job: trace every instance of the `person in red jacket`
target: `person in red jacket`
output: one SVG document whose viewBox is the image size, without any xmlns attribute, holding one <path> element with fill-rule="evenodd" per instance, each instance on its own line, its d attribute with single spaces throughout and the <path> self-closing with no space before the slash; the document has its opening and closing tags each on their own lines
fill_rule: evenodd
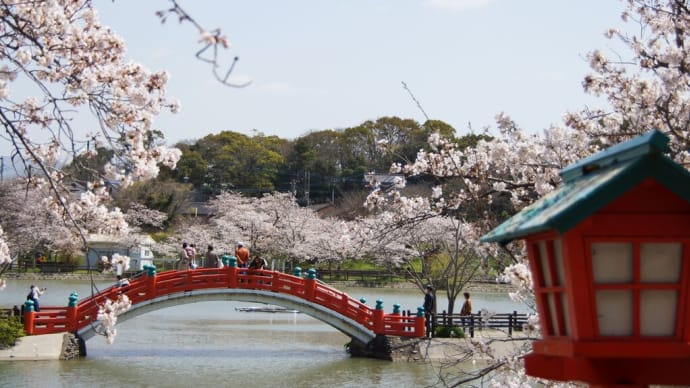
<svg viewBox="0 0 690 388">
<path fill-rule="evenodd" d="M 235 257 L 237 258 L 238 262 L 238 267 L 241 268 L 247 268 L 248 264 L 249 264 L 250 252 L 243 242 L 238 241 L 237 243 L 237 247 L 235 253 Z"/>
</svg>

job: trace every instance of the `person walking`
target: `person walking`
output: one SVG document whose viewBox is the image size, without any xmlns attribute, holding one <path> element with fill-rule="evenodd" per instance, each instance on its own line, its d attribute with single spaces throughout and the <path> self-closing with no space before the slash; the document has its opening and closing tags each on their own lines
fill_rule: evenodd
<svg viewBox="0 0 690 388">
<path fill-rule="evenodd" d="M 213 251 L 214 249 L 212 245 L 208 245 L 207 250 L 205 254 L 204 267 L 207 268 L 219 268 L 219 259 L 217 254 Z"/>
<path fill-rule="evenodd" d="M 426 328 L 426 335 L 429 339 L 433 336 L 434 322 L 433 322 L 435 307 L 435 298 L 432 285 L 426 285 L 426 292 L 424 300 L 424 308 Z"/>
<path fill-rule="evenodd" d="M 235 256 L 238 261 L 238 268 L 247 268 L 249 262 L 250 256 L 250 252 L 243 242 L 237 241 L 237 247 L 235 252 Z"/>
<path fill-rule="evenodd" d="M 35 313 L 40 311 L 39 297 L 48 289 L 46 288 L 39 288 L 38 286 L 32 285 L 31 284 L 29 293 L 27 296 L 27 300 L 32 300 L 33 302 L 34 309 Z"/>
</svg>

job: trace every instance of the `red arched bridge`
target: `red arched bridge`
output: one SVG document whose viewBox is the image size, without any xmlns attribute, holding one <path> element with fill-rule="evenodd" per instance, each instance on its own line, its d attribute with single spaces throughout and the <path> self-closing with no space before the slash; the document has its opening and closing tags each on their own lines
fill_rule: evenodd
<svg viewBox="0 0 690 388">
<path fill-rule="evenodd" d="M 130 285 L 122 288 L 112 287 L 90 297 L 77 301 L 77 296 L 73 294 L 67 307 L 41 306 L 39 313 L 34 311 L 28 303 L 24 318 L 25 332 L 30 335 L 56 333 L 69 331 L 75 333 L 84 341 L 98 334 L 99 323 L 96 319 L 99 308 L 108 300 L 117 300 L 119 291 L 126 294 L 132 302 L 131 308 L 118 316 L 118 323 L 154 310 L 172 306 L 203 301 L 229 300 L 271 304 L 297 310 L 324 322 L 363 344 L 368 344 L 379 335 L 413 337 L 425 337 L 425 319 L 421 310 L 417 312 L 417 316 L 404 316 L 396 305 L 392 313 L 384 313 L 382 300 L 377 301 L 376 307 L 372 308 L 342 292 L 318 281 L 314 269 L 309 269 L 307 277 L 302 277 L 299 269 L 292 275 L 270 270 L 256 270 L 232 267 L 188 270 L 157 273 L 155 267 L 149 266 L 144 275 L 131 280 Z"/>
</svg>

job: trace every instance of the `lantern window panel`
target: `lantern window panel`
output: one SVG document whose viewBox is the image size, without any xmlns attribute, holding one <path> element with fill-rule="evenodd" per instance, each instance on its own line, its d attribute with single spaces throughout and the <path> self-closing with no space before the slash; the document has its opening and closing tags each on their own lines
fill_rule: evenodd
<svg viewBox="0 0 690 388">
<path fill-rule="evenodd" d="M 549 335 L 556 336 L 570 336 L 570 330 L 569 315 L 568 311 L 566 294 L 563 292 L 553 292 L 551 293 L 543 293 L 543 304 L 549 317 L 547 331 Z"/>
<path fill-rule="evenodd" d="M 565 273 L 563 256 L 562 251 L 562 243 L 561 239 L 556 239 L 553 243 L 554 257 L 554 261 L 556 272 L 558 285 L 562 287 L 565 283 Z"/>
<path fill-rule="evenodd" d="M 557 315 L 558 310 L 556 306 L 556 299 L 554 293 L 549 293 L 545 295 L 547 302 L 549 315 L 550 315 L 548 332 L 552 335 L 557 336 L 561 335 L 558 324 L 559 320 L 558 313 Z"/>
<path fill-rule="evenodd" d="M 570 322 L 569 313 L 566 294 L 565 292 L 561 293 L 560 294 L 561 303 L 563 314 L 564 324 L 565 334 L 566 336 L 570 336 L 571 332 L 570 326 Z"/>
<path fill-rule="evenodd" d="M 675 335 L 676 318 L 676 314 L 678 302 L 678 292 L 675 290 L 643 290 L 640 294 L 640 334 L 643 336 L 662 336 L 671 337 Z"/>
<path fill-rule="evenodd" d="M 683 248 L 681 243 L 642 243 L 640 247 L 640 281 L 643 283 L 678 283 L 681 277 L 682 267 Z"/>
<path fill-rule="evenodd" d="M 632 283 L 634 274 L 633 269 L 633 244 L 626 242 L 596 242 L 591 244 L 591 250 L 593 277 L 595 284 L 611 284 Z"/>
<path fill-rule="evenodd" d="M 546 241 L 540 241 L 537 245 L 537 250 L 539 258 L 542 274 L 541 278 L 543 287 L 549 287 L 553 286 L 553 280 L 551 274 L 551 264 L 549 259 Z"/>
<path fill-rule="evenodd" d="M 561 239 L 554 240 L 544 240 L 534 243 L 533 248 L 534 259 L 540 263 L 540 270 L 537 277 L 537 281 L 540 286 L 539 297 L 542 301 L 541 305 L 544 309 L 545 325 L 544 329 L 547 334 L 551 336 L 566 336 L 570 334 L 569 317 L 569 313 L 567 307 L 567 300 L 563 286 L 565 282 L 565 271 Z"/>
<path fill-rule="evenodd" d="M 633 292 L 630 290 L 598 290 L 596 293 L 596 304 L 599 327 L 599 334 L 602 336 L 633 336 Z"/>
</svg>

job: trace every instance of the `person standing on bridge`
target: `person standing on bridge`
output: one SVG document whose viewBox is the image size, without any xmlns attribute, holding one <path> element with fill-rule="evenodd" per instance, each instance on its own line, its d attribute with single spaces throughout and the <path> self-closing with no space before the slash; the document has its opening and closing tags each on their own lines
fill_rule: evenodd
<svg viewBox="0 0 690 388">
<path fill-rule="evenodd" d="M 45 292 L 47 288 L 40 288 L 34 285 L 31 285 L 29 294 L 27 296 L 27 300 L 29 300 L 33 301 L 34 311 L 39 313 L 40 309 L 39 298 Z"/>
<path fill-rule="evenodd" d="M 238 240 L 235 255 L 238 261 L 238 268 L 247 268 L 249 262 L 250 256 L 250 252 L 243 242 L 239 241 Z"/>
<path fill-rule="evenodd" d="M 213 251 L 214 249 L 212 245 L 208 245 L 207 250 L 205 254 L 204 267 L 207 268 L 220 268 L 218 255 Z"/>
<path fill-rule="evenodd" d="M 176 268 L 179 271 L 189 270 L 189 265 L 190 264 L 189 257 L 187 252 L 188 244 L 184 241 L 182 245 L 182 249 L 180 252 Z"/>
<path fill-rule="evenodd" d="M 187 246 L 186 251 L 189 261 L 189 268 L 194 269 L 198 268 L 197 267 L 196 256 L 197 255 L 196 248 L 194 243 L 192 243 Z"/>
<path fill-rule="evenodd" d="M 432 285 L 426 285 L 426 292 L 424 300 L 424 308 L 426 327 L 426 335 L 429 339 L 433 336 L 434 324 L 433 320 L 434 316 L 435 306 L 435 298 Z"/>
<path fill-rule="evenodd" d="M 129 286 L 130 284 L 129 280 L 121 275 L 117 275 L 117 278 L 116 287 L 120 288 Z"/>
</svg>

